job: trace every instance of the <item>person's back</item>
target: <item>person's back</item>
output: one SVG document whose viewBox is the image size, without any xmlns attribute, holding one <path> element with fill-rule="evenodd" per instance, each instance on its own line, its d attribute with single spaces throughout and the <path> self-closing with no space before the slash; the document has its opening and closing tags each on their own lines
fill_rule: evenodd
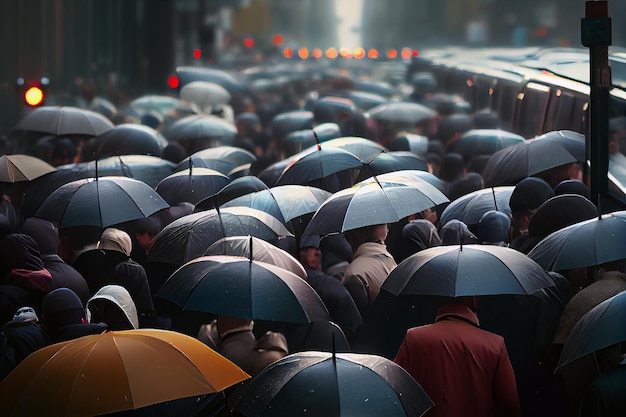
<svg viewBox="0 0 626 417">
<path fill-rule="evenodd" d="M 434 324 L 409 329 L 394 361 L 407 370 L 426 391 L 435 404 L 429 415 L 434 416 L 517 416 L 521 414 L 514 373 L 502 337 L 479 328 L 476 314 L 469 307 L 456 303 L 443 305 L 439 310 Z"/>
</svg>

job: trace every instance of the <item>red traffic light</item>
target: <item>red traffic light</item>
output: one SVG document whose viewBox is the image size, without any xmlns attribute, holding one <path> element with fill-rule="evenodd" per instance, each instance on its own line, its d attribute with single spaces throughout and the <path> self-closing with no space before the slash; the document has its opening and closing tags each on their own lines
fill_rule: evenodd
<svg viewBox="0 0 626 417">
<path fill-rule="evenodd" d="M 167 83 L 169 88 L 173 89 L 177 89 L 180 85 L 180 81 L 177 75 L 172 75 L 168 77 Z"/>
<path fill-rule="evenodd" d="M 23 97 L 24 101 L 28 106 L 33 107 L 37 107 L 42 105 L 45 98 L 45 94 L 42 87 L 39 85 L 29 85 L 24 92 Z"/>
<path fill-rule="evenodd" d="M 244 46 L 249 49 L 253 47 L 254 47 L 254 39 L 250 37 L 246 37 L 244 41 Z"/>
</svg>

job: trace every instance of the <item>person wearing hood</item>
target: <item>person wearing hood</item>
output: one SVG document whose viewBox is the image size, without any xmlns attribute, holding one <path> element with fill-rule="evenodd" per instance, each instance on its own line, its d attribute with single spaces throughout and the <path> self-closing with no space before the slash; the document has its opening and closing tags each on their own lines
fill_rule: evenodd
<svg viewBox="0 0 626 417">
<path fill-rule="evenodd" d="M 57 343 L 74 339 L 87 335 L 98 334 L 108 330 L 107 325 L 103 323 L 88 323 L 86 316 L 86 312 L 79 297 L 71 290 L 67 288 L 60 288 L 52 291 L 45 296 L 42 305 L 41 325 L 48 335 L 53 343 Z"/>
<path fill-rule="evenodd" d="M 86 279 L 90 289 L 90 293 L 94 294 L 104 286 L 111 284 L 121 285 L 128 290 L 135 304 L 139 317 L 140 327 L 150 327 L 153 323 L 155 315 L 151 291 L 145 270 L 142 266 L 130 258 L 132 243 L 130 236 L 122 230 L 114 228 L 107 228 L 103 232 L 97 245 L 97 249 L 84 253 L 81 257 L 88 256 L 89 262 L 81 262 L 80 269 L 76 266 Z"/>
<path fill-rule="evenodd" d="M 400 244 L 396 243 L 393 254 L 396 263 L 399 263 L 408 257 L 418 252 L 431 247 L 440 246 L 442 242 L 435 225 L 429 220 L 419 218 L 410 221 L 402 228 L 402 238 Z"/>
<path fill-rule="evenodd" d="M 89 296 L 89 288 L 85 279 L 77 270 L 67 263 L 58 255 L 59 239 L 58 231 L 52 223 L 46 220 L 32 217 L 25 220 L 21 228 L 21 233 L 31 236 L 37 244 L 40 251 L 44 266 L 52 274 L 52 288 L 70 288 L 77 294 L 85 306 Z"/>
<path fill-rule="evenodd" d="M 134 303 L 128 291 L 123 287 L 119 285 L 106 285 L 99 290 L 87 303 L 87 317 L 90 323 L 103 323 L 107 324 L 109 330 L 130 330 L 139 328 L 138 314 Z"/>
<path fill-rule="evenodd" d="M 22 307 L 15 312 L 12 320 L 3 325 L 0 333 L 0 382 L 20 363 L 30 354 L 50 344 L 48 337 L 40 327 L 38 316 L 32 307 Z"/>
<path fill-rule="evenodd" d="M 52 289 L 52 276 L 49 271 L 45 269 L 36 243 L 29 235 L 14 233 L 6 236 L 0 241 L 0 323 L 4 324 L 12 319 L 16 310 L 23 306 L 32 306 L 37 313 L 41 312 L 41 305 L 43 297 Z"/>
<path fill-rule="evenodd" d="M 442 241 L 442 245 L 446 246 L 449 245 L 455 245 L 478 244 L 479 242 L 477 237 L 471 232 L 466 224 L 460 220 L 456 219 L 452 219 L 442 226 L 439 232 Z"/>
<path fill-rule="evenodd" d="M 485 212 L 479 221 L 477 234 L 479 242 L 482 244 L 500 246 L 509 246 L 510 226 L 511 222 L 509 216 L 502 212 L 495 210 L 490 210 Z"/>
</svg>

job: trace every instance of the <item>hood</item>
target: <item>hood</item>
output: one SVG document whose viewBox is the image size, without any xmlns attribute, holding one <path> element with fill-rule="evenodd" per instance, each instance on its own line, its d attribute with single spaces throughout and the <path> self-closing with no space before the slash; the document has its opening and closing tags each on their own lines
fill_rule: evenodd
<svg viewBox="0 0 626 417">
<path fill-rule="evenodd" d="M 135 329 L 139 329 L 138 316 L 136 307 L 128 291 L 124 287 L 117 285 L 107 285 L 103 287 L 92 297 L 87 301 L 88 318 L 91 322 L 91 310 L 93 310 L 98 302 L 106 302 L 110 303 L 119 309 L 124 315 L 132 327 Z"/>
</svg>

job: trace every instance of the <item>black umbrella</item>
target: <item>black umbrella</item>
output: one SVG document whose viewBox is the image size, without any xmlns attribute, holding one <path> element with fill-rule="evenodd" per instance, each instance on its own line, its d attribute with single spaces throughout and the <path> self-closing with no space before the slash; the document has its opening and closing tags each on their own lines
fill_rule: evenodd
<svg viewBox="0 0 626 417">
<path fill-rule="evenodd" d="M 197 168 L 193 167 L 170 175 L 159 182 L 155 189 L 170 205 L 174 205 L 184 202 L 195 204 L 204 199 L 215 194 L 230 182 L 229 177 L 217 171 L 206 168 Z"/>
<path fill-rule="evenodd" d="M 441 214 L 440 219 L 441 224 L 444 225 L 449 221 L 453 219 L 457 219 L 469 226 L 478 224 L 483 214 L 488 211 L 495 210 L 500 211 L 510 216 L 511 212 L 509 205 L 509 200 L 515 186 L 502 186 L 498 187 L 486 188 L 474 191 L 460 197 L 453 201 L 445 208 Z"/>
<path fill-rule="evenodd" d="M 382 95 L 370 92 L 362 91 L 351 91 L 346 93 L 346 96 L 352 100 L 357 107 L 363 111 L 367 111 L 376 106 L 387 102 L 387 99 Z"/>
<path fill-rule="evenodd" d="M 311 416 L 326 416 L 330 417 L 349 416 L 421 416 L 432 407 L 433 403 L 421 387 L 403 368 L 391 361 L 379 356 L 364 354 L 339 354 L 320 352 L 302 352 L 289 355 L 268 366 L 255 378 L 235 391 L 230 398 L 229 403 L 235 412 L 247 417 L 257 417 L 270 415 Z"/>
<path fill-rule="evenodd" d="M 329 320 L 328 312 L 324 304 L 315 291 L 305 280 L 291 272 L 271 264 L 252 260 L 246 257 L 214 255 L 200 257 L 185 264 L 170 276 L 157 293 L 156 297 L 174 304 L 184 310 L 202 312 L 258 320 L 298 323 L 306 323 L 316 320 Z"/>
<path fill-rule="evenodd" d="M 134 179 L 123 177 L 102 177 L 81 179 L 62 186 L 48 196 L 34 215 L 57 224 L 59 228 L 78 226 L 95 226 L 103 228 L 137 219 L 147 217 L 170 206 L 154 190 L 144 183 Z"/>
<path fill-rule="evenodd" d="M 281 146 L 289 155 L 294 154 L 315 145 L 319 142 L 326 142 L 333 139 L 341 137 L 340 127 L 335 123 L 322 123 L 311 129 L 300 130 L 291 132 L 283 139 Z"/>
<path fill-rule="evenodd" d="M 321 145 L 295 155 L 277 180 L 276 185 L 286 185 L 290 184 L 305 185 L 312 185 L 330 191 L 335 191 L 339 189 L 345 188 L 340 180 L 338 185 L 330 178 L 333 174 L 346 174 L 345 182 L 350 184 L 354 182 L 354 178 L 352 173 L 361 168 L 363 164 L 359 158 L 350 152 L 339 148 Z"/>
<path fill-rule="evenodd" d="M 428 248 L 406 258 L 392 271 L 380 288 L 394 295 L 427 295 L 452 297 L 509 294 L 529 294 L 540 289 L 555 286 L 554 282 L 547 272 L 525 255 L 511 248 L 489 245 L 453 245 Z"/>
<path fill-rule="evenodd" d="M 219 191 L 213 195 L 202 200 L 195 205 L 194 211 L 197 212 L 212 209 L 218 207 L 231 200 L 244 195 L 255 192 L 268 189 L 264 182 L 254 176 L 243 176 L 233 180 Z"/>
<path fill-rule="evenodd" d="M 250 167 L 257 159 L 255 155 L 244 149 L 232 146 L 219 146 L 201 150 L 194 153 L 180 162 L 174 171 L 180 171 L 189 168 L 189 160 L 191 160 L 194 167 L 200 167 L 212 169 L 220 172 L 230 177 L 234 175 L 239 176 L 243 176 L 240 174 L 248 175 Z"/>
<path fill-rule="evenodd" d="M 372 181 L 357 183 L 353 187 L 336 192 L 323 203 L 315 213 L 303 234 L 308 235 L 323 235 L 342 232 L 372 225 L 397 222 L 408 216 L 449 201 L 441 191 L 425 181 L 411 181 L 397 182 L 389 179 L 383 174 Z"/>
<path fill-rule="evenodd" d="M 557 167 L 573 163 L 582 163 L 586 162 L 585 149 L 585 136 L 576 132 L 563 130 L 551 132 L 515 145 L 509 146 L 493 154 L 485 166 L 483 173 L 484 183 L 489 186 L 504 185 L 514 185 L 526 177 L 535 175 Z"/>
<path fill-rule="evenodd" d="M 261 239 L 251 236 L 229 236 L 218 240 L 210 246 L 201 256 L 222 255 L 249 257 L 254 261 L 258 261 L 271 264 L 287 270 L 306 280 L 307 274 L 301 263 L 290 254 L 284 250 L 276 246 Z"/>
<path fill-rule="evenodd" d="M 615 344 L 626 341 L 626 291 L 618 294 L 604 301 L 593 308 L 584 315 L 580 319 L 574 326 L 565 341 L 561 354 L 558 365 L 560 367 L 572 362 L 579 358 Z"/>
<path fill-rule="evenodd" d="M 264 184 L 268 187 L 276 186 L 279 179 L 285 169 L 292 161 L 292 160 L 295 155 L 288 158 L 283 159 L 272 164 L 262 170 L 257 176 Z"/>
<path fill-rule="evenodd" d="M 177 68 L 176 71 L 179 78 L 180 85 L 184 86 L 189 83 L 195 81 L 205 81 L 215 83 L 222 86 L 231 94 L 242 94 L 247 92 L 248 88 L 246 85 L 229 73 L 220 69 L 201 67 L 182 66 Z"/>
<path fill-rule="evenodd" d="M 96 155 L 99 159 L 117 155 L 150 155 L 160 157 L 163 149 L 167 146 L 168 142 L 159 132 L 147 126 L 143 125 L 127 123 L 115 126 L 114 128 L 96 137 L 97 145 Z"/>
<path fill-rule="evenodd" d="M 371 108 L 368 112 L 369 117 L 377 121 L 389 123 L 398 128 L 415 128 L 417 124 L 435 118 L 437 113 L 431 109 L 418 103 L 406 102 L 390 102 Z"/>
<path fill-rule="evenodd" d="M 313 112 L 302 110 L 297 110 L 295 111 L 291 111 L 278 114 L 272 119 L 271 128 L 273 135 L 276 139 L 281 139 L 291 132 L 313 128 Z"/>
<path fill-rule="evenodd" d="M 104 133 L 114 127 L 113 123 L 101 114 L 89 110 L 68 106 L 44 106 L 35 109 L 19 121 L 13 130 L 46 133 L 58 136 L 78 135 L 94 137 Z"/>
<path fill-rule="evenodd" d="M 491 155 L 500 150 L 505 148 L 525 141 L 525 138 L 512 132 L 505 131 L 500 129 L 473 129 L 464 133 L 459 140 L 450 147 L 449 151 L 458 153 L 462 155 L 466 161 L 476 155 Z"/>
<path fill-rule="evenodd" d="M 59 167 L 59 169 L 70 169 L 85 170 L 92 174 L 88 176 L 96 176 L 96 165 L 97 167 L 97 176 L 124 176 L 136 179 L 146 183 L 151 187 L 155 187 L 162 179 L 173 173 L 176 164 L 159 157 L 147 155 L 121 155 L 105 158 L 100 160 L 74 164 Z"/>
<path fill-rule="evenodd" d="M 136 114 L 140 115 L 152 110 L 156 111 L 162 114 L 164 114 L 171 110 L 175 109 L 180 104 L 180 100 L 174 97 L 163 95 L 145 95 L 147 96 L 142 96 L 130 102 L 130 107 Z"/>
<path fill-rule="evenodd" d="M 242 206 L 254 208 L 268 213 L 280 220 L 287 222 L 303 215 L 315 212 L 326 199 L 331 196 L 330 192 L 315 187 L 298 185 L 287 185 L 283 186 L 278 186 L 248 194 L 238 197 L 222 205 L 223 207 Z"/>
<path fill-rule="evenodd" d="M 164 131 L 163 135 L 170 141 L 176 141 L 183 142 L 195 140 L 206 140 L 210 143 L 220 143 L 227 144 L 234 141 L 237 131 L 235 125 L 217 116 L 201 114 L 197 114 L 184 117 L 176 121 Z M 203 149 L 210 146 L 206 146 L 201 149 Z"/>
<path fill-rule="evenodd" d="M 398 171 L 414 170 L 423 171 L 428 171 L 427 162 L 420 156 L 412 152 L 406 151 L 393 151 L 391 152 L 384 152 L 377 155 L 371 160 L 364 165 L 355 181 L 358 182 L 364 180 L 373 176 Z"/>
<path fill-rule="evenodd" d="M 266 213 L 246 207 L 231 207 L 218 210 L 214 209 L 191 214 L 180 218 L 167 225 L 154 239 L 151 249 L 148 255 L 148 261 L 155 262 L 167 263 L 179 266 L 203 254 L 211 244 L 226 236 L 243 236 L 250 235 L 267 241 L 271 243 L 278 243 L 279 238 L 293 236 L 279 220 Z"/>
<path fill-rule="evenodd" d="M 362 161 L 367 163 L 368 162 L 381 153 L 387 151 L 387 149 L 381 145 L 371 140 L 359 137 L 347 136 L 324 141 L 323 146 L 328 147 L 328 146 L 341 148 L 350 152 L 357 156 Z"/>
<path fill-rule="evenodd" d="M 551 233 L 537 244 L 527 255 L 546 270 L 558 271 L 578 268 L 585 268 L 623 259 L 626 259 L 626 210 L 607 214 L 602 216 L 576 223 Z"/>
</svg>

